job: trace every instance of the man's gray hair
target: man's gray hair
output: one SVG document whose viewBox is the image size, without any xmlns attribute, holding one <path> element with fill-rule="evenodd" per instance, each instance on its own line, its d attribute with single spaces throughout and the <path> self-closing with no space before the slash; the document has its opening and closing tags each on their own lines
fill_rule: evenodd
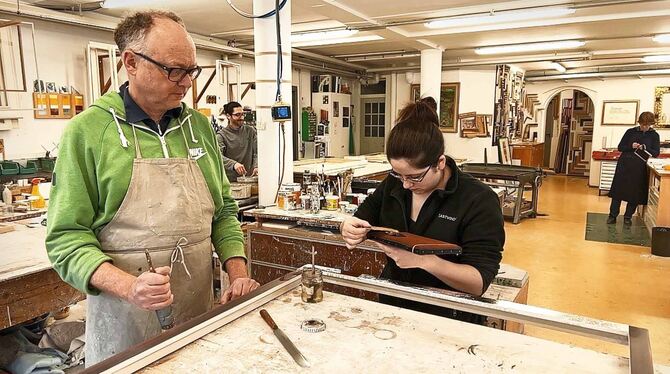
<svg viewBox="0 0 670 374">
<path fill-rule="evenodd" d="M 121 53 L 128 49 L 139 52 L 143 52 L 145 37 L 154 25 L 154 20 L 160 18 L 169 19 L 185 27 L 182 19 L 174 13 L 169 11 L 152 10 L 137 12 L 126 17 L 120 22 L 114 32 L 114 39 Z"/>
</svg>

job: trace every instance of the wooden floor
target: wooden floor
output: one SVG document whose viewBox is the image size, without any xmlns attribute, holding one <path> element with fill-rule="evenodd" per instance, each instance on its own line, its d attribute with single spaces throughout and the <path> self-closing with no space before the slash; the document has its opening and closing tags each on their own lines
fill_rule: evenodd
<svg viewBox="0 0 670 374">
<path fill-rule="evenodd" d="M 599 197 L 597 188 L 588 188 L 588 179 L 560 176 L 549 176 L 541 187 L 539 207 L 539 212 L 549 216 L 521 220 L 521 224 L 506 223 L 507 238 L 503 261 L 529 271 L 530 281 L 528 304 L 591 317 L 643 327 L 650 331 L 654 363 L 670 365 L 670 258 L 651 256 L 649 247 L 603 243 L 584 240 L 586 217 L 587 212 L 608 213 L 610 199 L 606 196 Z M 548 338 L 597 350 L 627 356 L 627 350 L 622 346 L 527 326 L 526 333 L 533 336 Z"/>
</svg>

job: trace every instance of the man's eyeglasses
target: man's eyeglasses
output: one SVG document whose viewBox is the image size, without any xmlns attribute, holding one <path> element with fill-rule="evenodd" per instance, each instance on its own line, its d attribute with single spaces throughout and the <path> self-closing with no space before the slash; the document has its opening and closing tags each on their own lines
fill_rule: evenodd
<svg viewBox="0 0 670 374">
<path fill-rule="evenodd" d="M 141 57 L 157 66 L 167 73 L 168 80 L 177 83 L 181 81 L 186 75 L 189 75 L 191 80 L 194 80 L 198 77 L 202 70 L 202 67 L 198 66 L 190 69 L 186 69 L 178 67 L 168 67 L 162 64 L 143 54 L 131 51 L 136 55 Z"/>
<path fill-rule="evenodd" d="M 229 116 L 233 117 L 240 118 L 244 116 L 244 113 L 234 113 Z"/>
<path fill-rule="evenodd" d="M 422 182 L 425 177 L 430 169 L 434 166 L 430 165 L 421 175 L 417 176 L 409 177 L 403 176 L 392 170 L 389 174 L 393 177 L 394 177 L 404 182 L 418 183 Z"/>
</svg>

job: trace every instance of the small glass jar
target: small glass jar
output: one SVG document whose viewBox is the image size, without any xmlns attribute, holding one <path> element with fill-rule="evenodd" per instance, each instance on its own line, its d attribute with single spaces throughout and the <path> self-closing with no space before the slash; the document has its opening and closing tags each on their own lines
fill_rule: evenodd
<svg viewBox="0 0 670 374">
<path fill-rule="evenodd" d="M 317 303 L 323 301 L 323 279 L 321 270 L 314 268 L 307 268 L 302 271 L 301 286 L 302 291 L 301 294 L 302 301 L 308 303 Z"/>
</svg>

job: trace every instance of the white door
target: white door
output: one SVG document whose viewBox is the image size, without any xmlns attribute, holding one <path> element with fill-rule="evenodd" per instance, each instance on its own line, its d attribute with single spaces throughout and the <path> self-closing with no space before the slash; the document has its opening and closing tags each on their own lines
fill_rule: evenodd
<svg viewBox="0 0 670 374">
<path fill-rule="evenodd" d="M 362 105 L 363 111 L 362 115 L 363 119 L 363 128 L 361 132 L 360 150 L 360 154 L 380 153 L 384 151 L 384 145 L 386 132 L 385 119 L 385 98 L 371 98 L 362 100 Z"/>
</svg>

